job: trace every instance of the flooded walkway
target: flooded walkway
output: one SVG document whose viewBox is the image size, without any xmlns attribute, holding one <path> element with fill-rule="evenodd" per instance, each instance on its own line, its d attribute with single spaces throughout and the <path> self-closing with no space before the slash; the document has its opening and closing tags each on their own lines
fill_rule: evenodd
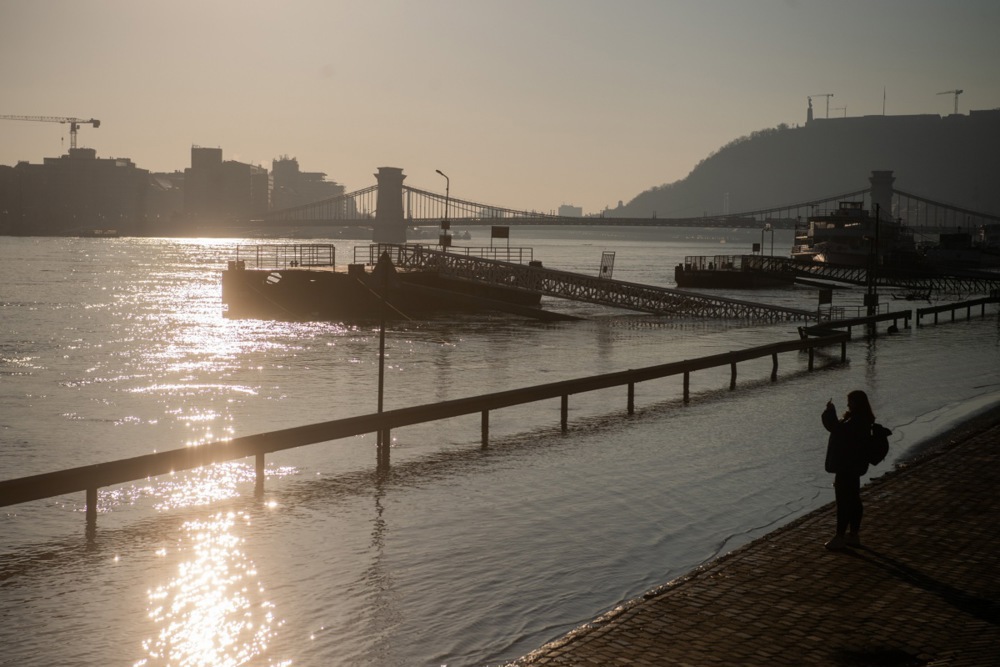
<svg viewBox="0 0 1000 667">
<path fill-rule="evenodd" d="M 796 665 L 981 667 L 1000 664 L 1000 492 L 1000 410 L 994 410 L 946 434 L 907 465 L 871 482 L 863 491 L 865 518 L 862 532 L 863 548 L 829 553 L 822 545 L 832 536 L 835 520 L 833 504 L 829 505 L 606 614 L 513 663 L 519 667 L 586 665 Z"/>
</svg>

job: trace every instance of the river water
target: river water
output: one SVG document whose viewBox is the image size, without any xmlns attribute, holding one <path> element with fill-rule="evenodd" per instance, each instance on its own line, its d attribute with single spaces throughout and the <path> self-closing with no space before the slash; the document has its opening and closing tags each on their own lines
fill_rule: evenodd
<svg viewBox="0 0 1000 667">
<path fill-rule="evenodd" d="M 558 400 L 492 412 L 490 447 L 480 448 L 478 416 L 393 431 L 390 472 L 377 475 L 374 436 L 358 437 L 269 455 L 265 494 L 255 498 L 252 459 L 100 490 L 97 536 L 86 537 L 83 494 L 5 508 L 0 518 L 0 665 L 494 665 L 518 657 L 626 600 L 833 500 L 829 476 L 821 470 L 826 440 L 818 416 L 831 396 L 842 410 L 849 389 L 867 389 L 880 421 L 894 429 L 890 459 L 872 473 L 880 474 L 926 439 L 1000 400 L 1000 335 L 995 308 L 985 318 L 931 324 L 848 344 L 849 363 L 837 364 L 839 348 L 818 357 L 814 373 L 801 353 L 780 355 L 778 382 L 770 382 L 771 359 L 740 364 L 737 391 L 729 391 L 729 369 L 693 374 L 691 403 L 683 405 L 680 377 L 637 385 L 635 415 L 627 416 L 625 388 L 570 397 L 570 431 L 560 433 Z M 377 326 L 226 319 L 220 299 L 220 272 L 241 239 L 129 239 L 0 238 L 0 478 L 6 479 L 370 412 L 377 406 L 378 332 Z M 706 320 L 670 319 L 545 299 L 546 306 L 586 317 L 576 322 L 541 323 L 503 315 L 392 322 L 386 335 L 385 407 L 396 408 L 673 361 L 795 338 L 795 324 L 747 325 Z M 674 266 L 686 255 L 749 253 L 756 231 L 514 228 L 511 245 L 529 246 L 546 267 L 598 274 L 602 251 L 615 251 L 614 278 L 672 287 Z M 728 295 L 814 309 L 816 289 L 797 288 Z M 835 304 L 856 308 L 863 295 L 856 289 L 835 292 Z M 791 232 L 777 231 L 774 254 L 788 254 Z M 351 243 L 337 242 L 340 263 L 352 262 Z"/>
</svg>

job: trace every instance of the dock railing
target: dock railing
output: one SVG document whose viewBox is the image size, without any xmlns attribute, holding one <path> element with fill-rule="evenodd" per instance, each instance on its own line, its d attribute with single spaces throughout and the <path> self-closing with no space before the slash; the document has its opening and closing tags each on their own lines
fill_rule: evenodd
<svg viewBox="0 0 1000 667">
<path fill-rule="evenodd" d="M 422 268 L 422 262 L 418 261 L 423 257 L 422 251 L 425 247 L 429 251 L 428 255 L 439 253 L 520 264 L 530 264 L 533 260 L 533 247 L 487 246 L 453 246 L 443 247 L 439 245 L 410 243 L 406 244 L 373 244 L 354 247 L 354 262 L 360 264 L 375 265 L 383 253 L 387 253 L 394 264 L 404 268 Z"/>
<path fill-rule="evenodd" d="M 248 264 L 251 269 L 264 270 L 280 270 L 299 267 L 314 268 L 324 267 L 329 268 L 335 267 L 336 263 L 335 245 L 330 244 L 241 244 L 236 247 L 235 265 L 245 269 Z M 229 268 L 235 268 L 232 261 Z"/>
<path fill-rule="evenodd" d="M 683 402 L 690 402 L 690 374 L 700 370 L 731 366 L 730 390 L 736 389 L 737 363 L 770 356 L 772 360 L 771 382 L 777 380 L 778 354 L 783 352 L 808 351 L 808 370 L 813 371 L 815 349 L 840 343 L 840 362 L 846 361 L 846 344 L 850 337 L 848 332 L 835 332 L 825 336 L 786 341 L 693 359 L 428 404 L 390 410 L 235 438 L 108 462 L 0 481 L 0 507 L 61 496 L 82 491 L 86 492 L 86 516 L 88 531 L 96 528 L 97 492 L 100 488 L 249 457 L 256 457 L 256 493 L 263 492 L 266 454 L 365 434 L 380 433 L 376 464 L 381 470 L 389 465 L 389 434 L 392 429 L 477 413 L 481 413 L 481 443 L 487 447 L 489 436 L 489 413 L 494 410 L 555 398 L 561 400 L 561 427 L 564 432 L 568 429 L 568 400 L 571 395 L 622 386 L 627 387 L 627 413 L 633 415 L 635 407 L 635 385 L 640 382 L 680 375 L 683 379 Z"/>
</svg>

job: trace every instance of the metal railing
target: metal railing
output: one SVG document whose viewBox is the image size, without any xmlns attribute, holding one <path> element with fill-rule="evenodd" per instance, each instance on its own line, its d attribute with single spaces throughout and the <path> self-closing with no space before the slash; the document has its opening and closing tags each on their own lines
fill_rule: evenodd
<svg viewBox="0 0 1000 667">
<path fill-rule="evenodd" d="M 230 267 L 249 268 L 260 270 L 277 270 L 300 267 L 318 268 L 323 267 L 335 267 L 336 254 L 334 244 L 279 244 L 275 245 L 257 244 L 255 245 L 237 245 L 235 264 L 231 263 Z"/>
<path fill-rule="evenodd" d="M 519 289 L 542 295 L 662 315 L 771 321 L 808 320 L 815 316 L 812 312 L 794 308 L 760 303 L 592 276 L 542 267 L 540 262 L 530 262 L 526 265 L 445 252 L 424 246 L 383 244 L 374 247 L 373 253 L 387 252 L 396 266 L 407 269 L 434 270 L 445 276 Z"/>
<path fill-rule="evenodd" d="M 349 437 L 375 433 L 380 434 L 377 458 L 379 467 L 388 466 L 389 434 L 392 429 L 477 413 L 481 414 L 481 437 L 483 447 L 488 444 L 490 411 L 555 398 L 561 399 L 561 427 L 564 432 L 568 429 L 568 397 L 572 395 L 621 386 L 627 386 L 627 413 L 633 415 L 635 407 L 635 385 L 640 382 L 679 375 L 683 376 L 683 401 L 690 401 L 690 374 L 696 371 L 727 366 L 731 367 L 730 391 L 736 388 L 737 362 L 772 356 L 771 381 L 777 381 L 778 353 L 794 351 L 809 351 L 808 369 L 813 371 L 814 349 L 840 343 L 842 361 L 846 360 L 846 342 L 851 338 L 848 332 L 835 332 L 825 336 L 786 341 L 688 360 L 552 383 L 317 423 L 118 460 L 8 480 L 0 481 L 0 507 L 85 491 L 88 531 L 96 527 L 97 489 L 218 463 L 250 457 L 256 458 L 256 488 L 258 493 L 263 491 L 265 454 Z"/>
<path fill-rule="evenodd" d="M 395 265 L 404 268 L 426 268 L 421 260 L 425 251 L 482 259 L 522 264 L 530 264 L 533 260 L 533 247 L 485 246 L 450 246 L 445 249 L 438 245 L 412 244 L 371 244 L 367 246 L 358 246 L 354 248 L 354 262 L 360 264 L 375 265 L 383 253 L 387 253 Z"/>
<path fill-rule="evenodd" d="M 824 319 L 817 325 L 799 328 L 800 335 L 828 335 L 832 330 L 846 329 L 849 334 L 854 326 L 871 326 L 880 322 L 893 321 L 893 325 L 898 327 L 898 321 L 902 319 L 904 328 L 909 328 L 911 319 L 915 319 L 918 327 L 922 322 L 924 316 L 934 315 L 934 325 L 939 323 L 938 314 L 951 311 L 951 322 L 956 321 L 956 311 L 966 309 L 966 319 L 971 319 L 973 307 L 980 306 L 980 316 L 985 317 L 986 313 L 986 305 L 1000 303 L 1000 295 L 995 295 L 975 299 L 916 309 L 915 316 L 911 309 L 881 312 L 873 315 L 861 315 L 851 318 Z M 859 305 L 858 310 L 866 307 Z"/>
<path fill-rule="evenodd" d="M 966 309 L 966 320 L 971 319 L 973 306 L 980 306 L 980 316 L 985 318 L 986 312 L 985 308 L 987 304 L 996 303 L 1000 303 L 1000 294 L 994 294 L 990 296 L 967 301 L 922 308 L 918 308 L 916 312 L 916 319 L 919 326 L 924 316 L 933 315 L 935 324 L 939 322 L 938 314 L 950 311 L 952 323 L 956 320 L 955 312 L 962 309 Z"/>
</svg>

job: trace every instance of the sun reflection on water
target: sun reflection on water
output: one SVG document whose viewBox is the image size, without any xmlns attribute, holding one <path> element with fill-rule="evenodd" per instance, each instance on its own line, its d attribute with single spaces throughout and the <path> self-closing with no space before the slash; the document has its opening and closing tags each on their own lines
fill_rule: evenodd
<svg viewBox="0 0 1000 667">
<path fill-rule="evenodd" d="M 148 616 L 157 627 L 156 633 L 141 643 L 145 657 L 133 663 L 133 667 L 151 667 L 159 665 L 204 665 L 235 666 L 249 663 L 282 666 L 291 665 L 291 660 L 276 660 L 266 652 L 282 623 L 275 618 L 274 605 L 267 599 L 254 564 L 243 549 L 243 538 L 238 535 L 240 528 L 250 525 L 250 517 L 241 511 L 217 514 L 207 519 L 185 522 L 174 555 L 167 550 L 157 552 L 158 557 L 179 559 L 175 576 L 167 583 L 148 591 Z"/>
<path fill-rule="evenodd" d="M 256 474 L 254 466 L 241 461 L 232 461 L 202 467 L 181 473 L 174 473 L 141 483 L 99 491 L 98 511 L 104 513 L 110 512 L 125 506 L 134 505 L 146 499 L 151 499 L 156 510 L 165 511 L 202 506 L 241 497 L 255 484 Z M 280 478 L 298 474 L 298 469 L 292 466 L 267 465 L 265 474 L 268 479 Z M 266 506 L 273 507 L 275 501 L 269 501 Z"/>
</svg>

